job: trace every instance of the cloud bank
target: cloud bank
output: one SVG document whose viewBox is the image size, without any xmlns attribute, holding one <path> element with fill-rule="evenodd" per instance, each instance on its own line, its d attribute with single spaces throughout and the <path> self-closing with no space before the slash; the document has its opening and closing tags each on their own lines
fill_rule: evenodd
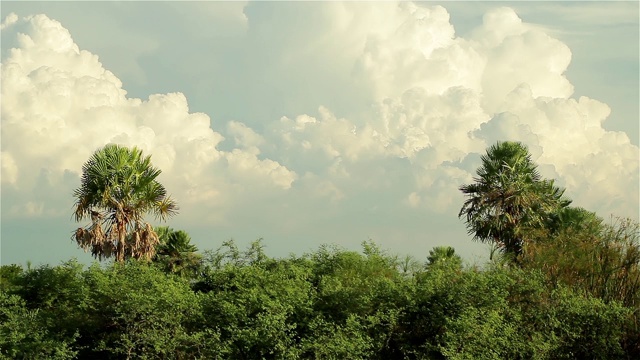
<svg viewBox="0 0 640 360">
<path fill-rule="evenodd" d="M 278 8 L 268 22 L 248 7 L 235 16 L 244 22 L 243 38 L 250 42 L 261 35 L 279 40 L 270 47 L 257 47 L 251 51 L 264 53 L 266 74 L 283 72 L 281 88 L 289 86 L 294 99 L 299 89 L 310 97 L 318 90 L 326 101 L 333 90 L 345 98 L 335 103 L 319 103 L 301 113 L 273 118 L 258 129 L 235 119 L 213 122 L 207 114 L 190 112 L 187 98 L 180 92 L 150 95 L 147 100 L 129 97 L 121 80 L 101 64 L 97 55 L 80 49 L 65 26 L 43 14 L 21 17 L 11 13 L 2 23 L 3 39 L 12 38 L 12 49 L 2 54 L 2 172 L 3 222 L 21 218 L 69 216 L 72 190 L 78 185 L 81 166 L 94 150 L 110 142 L 142 148 L 162 171 L 161 180 L 180 204 L 184 223 L 229 227 L 263 227 L 267 233 L 323 233 L 363 234 L 353 229 L 370 227 L 370 234 L 395 238 L 377 240 L 401 243 L 401 248 L 410 251 L 425 218 L 453 220 L 463 200 L 457 187 L 472 180 L 481 153 L 498 139 L 526 142 L 545 176 L 558 179 L 574 202 L 606 216 L 610 213 L 638 218 L 639 150 L 624 133 L 607 131 L 601 126 L 611 111 L 606 104 L 586 97 L 572 98 L 573 86 L 564 74 L 571 61 L 571 49 L 539 28 L 522 21 L 512 9 L 501 7 L 484 14 L 483 23 L 466 38 L 456 36 L 445 7 L 403 2 L 371 4 L 332 2 L 259 4 Z M 344 74 L 335 90 L 328 84 L 303 84 L 284 70 L 289 65 L 292 73 Z M 297 20 L 316 19 L 294 34 L 290 24 L 279 19 L 294 10 Z M 343 108 L 348 99 L 368 99 L 342 114 L 331 107 Z M 268 34 L 258 35 L 265 26 L 275 24 Z M 355 88 L 362 93 L 348 97 Z M 316 242 L 334 241 L 326 237 Z"/>
<path fill-rule="evenodd" d="M 183 203 L 217 201 L 229 187 L 239 186 L 250 187 L 258 185 L 264 189 L 288 189 L 295 178 L 296 174 L 274 160 L 257 158 L 260 152 L 252 149 L 217 150 L 217 145 L 225 138 L 210 127 L 210 119 L 206 114 L 189 112 L 187 100 L 182 93 L 154 94 L 146 100 L 128 98 L 120 80 L 102 66 L 96 55 L 78 49 L 67 30 L 59 23 L 43 15 L 24 17 L 28 32 L 17 34 L 19 47 L 12 49 L 2 66 L 2 150 L 3 164 L 2 181 L 10 191 L 20 192 L 27 196 L 35 189 L 38 175 L 42 169 L 47 169 L 47 181 L 57 183 L 65 172 L 77 173 L 90 154 L 97 148 L 111 142 L 140 148 L 153 156 L 154 163 L 165 172 L 164 181 L 176 188 Z M 58 210 L 59 203 L 50 203 L 43 199 L 29 199 L 44 209 Z M 10 212 L 20 216 L 18 208 L 11 208 Z"/>
</svg>

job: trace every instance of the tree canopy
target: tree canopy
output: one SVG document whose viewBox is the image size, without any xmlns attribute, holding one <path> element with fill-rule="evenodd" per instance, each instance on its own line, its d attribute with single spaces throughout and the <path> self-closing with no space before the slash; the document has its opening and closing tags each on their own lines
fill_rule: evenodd
<svg viewBox="0 0 640 360">
<path fill-rule="evenodd" d="M 631 284 L 623 271 L 585 267 L 587 261 L 552 278 L 532 260 L 522 267 L 484 266 L 448 266 L 452 253 L 445 247 L 432 253 L 446 257 L 427 265 L 425 253 L 418 262 L 424 264 L 406 272 L 400 259 L 367 242 L 361 252 L 326 246 L 306 255 L 275 258 L 266 255 L 259 241 L 242 250 L 231 241 L 202 257 L 202 271 L 181 276 L 153 263 L 130 259 L 121 264 L 83 266 L 74 262 L 28 269 L 2 266 L 0 274 L 0 358 L 95 359 L 467 359 L 634 359 L 639 355 L 636 320 L 638 289 L 627 288 L 628 292 L 615 292 L 625 284 Z M 573 270 L 591 269 L 591 275 L 583 281 Z M 628 303 L 622 302 L 618 296 L 631 296 Z M 637 267 L 625 269 L 637 276 Z M 608 251 L 611 260 L 619 253 Z M 620 231 L 609 235 L 624 237 Z M 616 281 L 607 282 L 605 274 Z M 610 242 L 622 244 L 622 238 Z"/>
</svg>

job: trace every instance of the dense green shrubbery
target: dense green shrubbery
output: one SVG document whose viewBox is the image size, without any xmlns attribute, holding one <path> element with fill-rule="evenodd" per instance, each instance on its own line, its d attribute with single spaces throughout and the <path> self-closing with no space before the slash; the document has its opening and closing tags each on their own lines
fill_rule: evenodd
<svg viewBox="0 0 640 360">
<path fill-rule="evenodd" d="M 130 260 L 123 264 L 84 267 L 74 262 L 25 270 L 16 266 L 3 266 L 0 272 L 0 353 L 2 358 L 45 359 L 442 359 L 529 359 L 632 358 L 632 349 L 624 348 L 628 321 L 634 309 L 614 299 L 603 299 L 566 284 L 533 267 L 490 264 L 482 269 L 461 266 L 457 258 L 451 261 L 428 261 L 423 267 L 416 261 L 402 261 L 366 242 L 363 253 L 324 247 L 309 255 L 277 259 L 266 257 L 258 241 L 245 251 L 239 251 L 231 241 L 219 250 L 204 255 L 199 272 L 188 277 L 169 272 L 164 265 Z"/>
</svg>

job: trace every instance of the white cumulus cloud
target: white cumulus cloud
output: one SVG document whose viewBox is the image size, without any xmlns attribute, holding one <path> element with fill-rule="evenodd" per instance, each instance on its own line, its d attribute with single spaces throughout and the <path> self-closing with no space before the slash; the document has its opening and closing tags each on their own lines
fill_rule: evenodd
<svg viewBox="0 0 640 360">
<path fill-rule="evenodd" d="M 297 175 L 274 160 L 257 158 L 255 152 L 238 148 L 228 152 L 219 150 L 216 146 L 225 138 L 211 128 L 210 117 L 201 113 L 190 113 L 184 94 L 176 93 L 150 95 L 148 100 L 127 97 L 121 81 L 102 66 L 97 56 L 78 48 L 68 31 L 58 22 L 41 14 L 22 19 L 28 30 L 24 33 L 18 33 L 19 47 L 13 48 L 2 64 L 2 139 L 3 181 L 12 184 L 15 191 L 21 193 L 25 216 L 46 213 L 42 209 L 66 207 L 44 198 L 34 198 L 39 174 L 43 169 L 54 182 L 66 172 L 79 172 L 84 161 L 98 148 L 110 143 L 137 146 L 153 157 L 153 162 L 164 171 L 162 176 L 172 193 L 183 202 L 205 202 L 239 184 L 249 193 L 255 183 L 266 189 L 289 188 Z M 258 141 L 247 129 L 238 128 L 244 131 L 243 142 Z"/>
</svg>

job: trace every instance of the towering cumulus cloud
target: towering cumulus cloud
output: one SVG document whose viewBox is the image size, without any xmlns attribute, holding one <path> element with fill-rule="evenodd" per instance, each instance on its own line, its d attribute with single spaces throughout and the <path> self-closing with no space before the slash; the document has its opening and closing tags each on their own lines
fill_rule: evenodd
<svg viewBox="0 0 640 360">
<path fill-rule="evenodd" d="M 456 37 L 446 9 L 402 2 L 383 13 L 363 11 L 371 24 L 385 24 L 368 31 L 358 26 L 364 21 L 360 17 L 349 24 L 337 23 L 349 33 L 345 36 L 351 44 L 355 35 L 360 33 L 360 52 L 352 59 L 354 81 L 368 84 L 374 104 L 364 115 L 341 120 L 326 107 L 320 107 L 317 116 L 301 115 L 294 119 L 285 118 L 273 125 L 269 137 L 285 151 L 300 158 L 284 161 L 296 168 L 324 163 L 327 180 L 344 185 L 345 174 L 356 184 L 368 183 L 371 171 L 360 170 L 366 164 L 369 169 L 381 166 L 382 178 L 389 178 L 385 161 L 392 161 L 414 180 L 405 199 L 406 205 L 451 213 L 460 203 L 458 185 L 471 179 L 480 154 L 489 146 L 499 140 L 518 140 L 528 145 L 545 176 L 558 179 L 578 205 L 599 211 L 604 217 L 611 213 L 633 217 L 638 217 L 638 149 L 623 132 L 605 131 L 601 124 L 611 112 L 607 105 L 586 97 L 572 98 L 573 86 L 564 75 L 571 60 L 570 49 L 535 26 L 523 22 L 511 8 L 498 8 L 485 14 L 482 24 L 466 38 Z M 335 13 L 342 14 L 346 9 L 342 6 Z M 362 11 L 356 3 L 353 11 Z"/>
<path fill-rule="evenodd" d="M 371 227 L 369 234 L 394 236 L 410 248 L 424 221 L 415 214 L 428 214 L 433 219 L 454 219 L 463 200 L 457 187 L 472 180 L 481 153 L 498 139 L 526 142 L 545 177 L 556 178 L 576 204 L 600 212 L 638 218 L 639 150 L 624 133 L 605 130 L 602 125 L 612 110 L 604 103 L 585 97 L 573 98 L 573 84 L 564 76 L 571 59 L 571 49 L 539 27 L 526 23 L 510 8 L 499 7 L 485 14 L 482 23 L 465 37 L 457 36 L 445 7 L 410 2 L 369 4 L 331 2 L 250 4 L 244 8 L 242 31 L 233 32 L 244 60 L 224 70 L 238 73 L 238 81 L 246 81 L 243 66 L 260 66 L 261 79 L 278 79 L 277 87 L 290 101 L 274 105 L 281 115 L 259 125 L 227 118 L 224 123 L 212 122 L 207 114 L 191 112 L 183 93 L 154 94 L 145 100 L 128 97 L 122 82 L 99 62 L 98 56 L 79 48 L 64 25 L 42 14 L 21 18 L 11 13 L 2 24 L 3 38 L 11 41 L 11 49 L 2 54 L 2 192 L 4 217 L 69 215 L 70 191 L 77 186 L 81 166 L 94 150 L 110 142 L 139 147 L 153 156 L 153 163 L 163 170 L 162 180 L 191 220 L 213 225 L 262 227 L 267 235 L 282 232 L 331 234 L 331 229 L 362 240 L 363 233 L 353 229 Z M 322 238 L 314 241 L 336 241 L 340 238 Z M 263 11 L 265 7 L 277 7 L 276 11 Z"/>
<path fill-rule="evenodd" d="M 225 194 L 229 187 L 259 187 L 263 192 L 289 188 L 297 175 L 274 160 L 257 158 L 260 152 L 254 149 L 237 148 L 230 151 L 219 151 L 216 146 L 224 139 L 221 134 L 213 130 L 208 116 L 201 113 L 190 113 L 185 95 L 178 93 L 152 95 L 146 100 L 128 98 L 120 80 L 102 66 L 97 56 L 78 48 L 68 31 L 58 22 L 43 15 L 23 17 L 20 32 L 16 34 L 17 47 L 12 49 L 2 62 L 2 174 L 3 190 L 19 197 L 9 212 L 16 215 L 33 215 L 44 212 L 55 213 L 68 210 L 68 201 L 55 202 L 56 191 L 51 191 L 49 198 L 41 196 L 44 192 L 43 185 L 51 190 L 64 186 L 64 196 L 69 197 L 69 186 L 75 185 L 82 165 L 95 149 L 109 143 L 137 146 L 153 156 L 154 163 L 163 170 L 163 180 L 179 197 L 184 207 L 191 202 L 206 203 L 226 203 Z M 13 14 L 7 19 L 18 22 Z"/>
</svg>

